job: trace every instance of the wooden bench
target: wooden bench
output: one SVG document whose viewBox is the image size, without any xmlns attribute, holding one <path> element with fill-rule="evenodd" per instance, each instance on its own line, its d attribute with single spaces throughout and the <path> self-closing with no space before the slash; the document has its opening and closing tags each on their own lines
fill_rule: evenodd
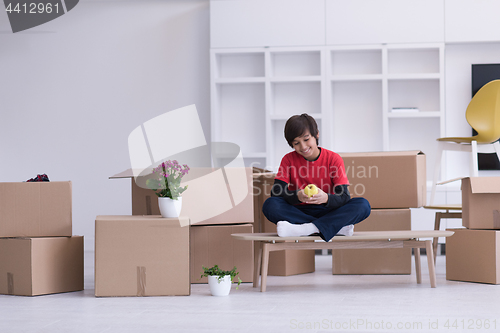
<svg viewBox="0 0 500 333">
<path fill-rule="evenodd" d="M 435 264 L 433 259 L 433 251 L 432 240 L 418 240 L 421 238 L 426 238 L 449 237 L 455 233 L 451 231 L 429 230 L 425 231 L 409 230 L 403 231 L 383 231 L 355 232 L 352 237 L 338 236 L 334 237 L 330 242 L 325 242 L 318 236 L 286 237 L 280 237 L 274 233 L 244 233 L 232 234 L 235 239 L 253 241 L 258 250 L 258 254 L 254 260 L 254 271 L 253 286 L 258 288 L 259 282 L 259 275 L 261 275 L 261 292 L 265 292 L 268 271 L 269 257 L 269 252 L 290 249 L 294 249 L 298 250 L 303 249 L 365 249 L 388 248 L 414 248 L 417 284 L 421 284 L 420 248 L 425 248 L 426 252 L 429 271 L 430 283 L 432 288 L 436 288 Z"/>
</svg>

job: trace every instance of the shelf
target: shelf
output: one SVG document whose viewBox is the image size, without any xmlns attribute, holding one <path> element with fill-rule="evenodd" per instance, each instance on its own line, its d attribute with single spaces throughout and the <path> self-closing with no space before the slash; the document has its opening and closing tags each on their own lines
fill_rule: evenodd
<svg viewBox="0 0 500 333">
<path fill-rule="evenodd" d="M 215 70 L 216 78 L 254 77 L 265 77 L 265 67 L 264 63 L 265 59 L 265 52 L 250 52 L 246 53 L 240 52 L 238 53 L 223 53 L 215 54 L 216 72 Z"/>
<path fill-rule="evenodd" d="M 430 73 L 438 73 L 440 70 L 440 58 L 439 54 L 440 50 L 438 46 L 430 48 L 388 48 L 388 74 L 413 73 L 417 74 Z"/>
<path fill-rule="evenodd" d="M 338 50 L 340 49 L 330 50 L 330 66 L 331 68 L 330 75 L 353 75 L 376 74 L 382 74 L 382 49 L 369 49 L 347 50 Z"/>
<path fill-rule="evenodd" d="M 216 79 L 215 82 L 217 84 L 232 84 L 251 83 L 264 83 L 266 78 L 262 77 L 242 77 L 240 78 L 224 78 Z"/>
<path fill-rule="evenodd" d="M 290 116 L 288 115 L 307 113 L 315 113 L 321 110 L 321 90 L 322 92 L 321 81 L 293 82 L 286 81 L 284 82 L 276 82 L 271 85 L 271 94 L 270 98 L 271 104 L 271 108 L 269 114 Z"/>
<path fill-rule="evenodd" d="M 416 107 L 422 112 L 428 112 L 442 109 L 441 104 L 440 81 L 439 79 L 422 79 L 416 80 L 409 80 L 405 79 L 401 80 L 390 80 L 388 83 L 388 105 L 386 110 L 399 107 Z"/>
<path fill-rule="evenodd" d="M 270 81 L 271 83 L 292 82 L 321 82 L 322 78 L 321 76 L 291 76 L 289 77 L 283 77 L 279 78 L 275 77 L 271 78 Z"/>
<path fill-rule="evenodd" d="M 270 120 L 275 121 L 280 121 L 285 120 L 285 121 L 289 119 L 292 115 L 270 115 Z M 311 113 L 307 113 L 315 119 L 318 120 L 318 119 L 322 119 L 322 114 Z"/>
<path fill-rule="evenodd" d="M 441 78 L 441 74 L 437 73 L 427 73 L 415 74 L 411 74 L 405 73 L 407 74 L 388 74 L 387 76 L 388 80 L 414 80 L 429 79 L 433 79 L 437 80 Z"/>
<path fill-rule="evenodd" d="M 439 111 L 421 111 L 417 112 L 388 112 L 388 117 L 391 118 L 437 118 L 441 117 L 441 112 Z"/>
<path fill-rule="evenodd" d="M 382 74 L 366 74 L 364 75 L 335 75 L 330 77 L 331 82 L 332 81 L 338 82 L 347 81 L 378 81 L 383 79 L 383 78 Z"/>
<path fill-rule="evenodd" d="M 321 73 L 321 51 L 317 50 L 313 51 L 291 51 L 287 52 L 277 51 L 271 52 L 271 67 L 272 77 L 308 76 L 316 76 L 320 77 Z"/>
</svg>

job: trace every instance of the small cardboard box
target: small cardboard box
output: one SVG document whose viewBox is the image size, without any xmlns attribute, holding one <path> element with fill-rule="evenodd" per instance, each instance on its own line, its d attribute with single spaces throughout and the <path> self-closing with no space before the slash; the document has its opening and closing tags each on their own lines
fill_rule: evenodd
<svg viewBox="0 0 500 333">
<path fill-rule="evenodd" d="M 426 156 L 420 151 L 399 151 L 396 152 L 340 153 L 341 157 L 343 158 L 347 176 L 350 184 L 349 189 L 352 197 L 364 197 L 369 201 L 372 208 L 417 208 L 426 204 Z"/>
<path fill-rule="evenodd" d="M 190 168 L 188 180 L 183 181 L 182 185 L 188 185 L 188 189 L 182 194 L 182 206 L 181 215 L 189 217 L 192 225 L 232 224 L 237 223 L 253 223 L 253 201 L 252 174 L 251 168 L 225 168 L 221 169 L 201 168 Z M 132 215 L 159 215 L 158 199 L 154 191 L 138 186 L 134 180 L 134 173 L 131 168 L 125 171 L 110 177 L 110 179 L 125 178 L 130 178 L 132 185 Z"/>
<path fill-rule="evenodd" d="M 190 257 L 191 267 L 191 283 L 208 283 L 208 277 L 200 278 L 202 270 L 202 266 L 209 267 L 217 265 L 224 270 L 232 270 L 235 265 L 239 273 L 238 275 L 242 282 L 253 282 L 254 254 L 254 249 L 253 242 L 234 239 L 230 234 L 237 233 L 253 233 L 253 224 L 241 224 L 238 225 L 191 226 L 191 253 Z"/>
<path fill-rule="evenodd" d="M 287 276 L 301 274 L 310 273 L 315 271 L 315 250 L 293 250 L 288 249 L 288 250 L 273 251 L 269 253 L 269 262 L 268 275 L 279 276 Z M 277 233 L 276 225 L 265 218 L 264 228 L 263 232 L 270 233 Z"/>
<path fill-rule="evenodd" d="M 334 275 L 341 274 L 411 274 L 411 262 L 412 252 L 410 248 L 404 248 L 400 249 L 358 249 L 332 250 L 332 272 Z M 354 231 L 378 231 L 401 230 L 411 230 L 411 216 L 410 209 L 374 209 L 367 219 L 355 225 Z"/>
<path fill-rule="evenodd" d="M 471 177 L 462 179 L 462 223 L 464 227 L 471 229 L 500 229 L 500 177 Z"/>
<path fill-rule="evenodd" d="M 97 216 L 95 223 L 95 296 L 153 296 L 190 295 L 189 238 L 189 221 L 188 217 L 170 218 L 162 218 L 158 216 Z"/>
<path fill-rule="evenodd" d="M 83 236 L 74 236 L 72 237 L 15 238 L 0 238 L 0 294 L 31 296 L 84 290 L 84 249 Z"/>
<path fill-rule="evenodd" d="M 446 229 L 455 232 L 453 236 L 447 238 L 446 243 L 446 279 L 449 280 L 486 283 L 493 284 L 500 284 L 500 231 L 489 230 L 451 229 Z"/>
<path fill-rule="evenodd" d="M 22 182 L 0 183 L 0 237 L 31 237 L 72 236 L 72 185 L 70 181 L 62 182 Z"/>
</svg>

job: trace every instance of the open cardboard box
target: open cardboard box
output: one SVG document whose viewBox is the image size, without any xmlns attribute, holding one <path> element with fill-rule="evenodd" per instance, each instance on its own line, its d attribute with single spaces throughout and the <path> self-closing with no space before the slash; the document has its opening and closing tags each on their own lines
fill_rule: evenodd
<svg viewBox="0 0 500 333">
<path fill-rule="evenodd" d="M 84 251 L 83 236 L 73 236 L 71 237 L 50 237 L 28 238 L 0 238 L 0 294 L 31 296 L 84 290 Z"/>
<path fill-rule="evenodd" d="M 339 153 L 344 161 L 347 177 L 350 183 L 349 190 L 352 197 L 364 197 L 369 201 L 372 208 L 416 208 L 421 207 L 426 204 L 426 157 L 424 153 L 420 151 L 397 151 L 393 152 Z"/>
<path fill-rule="evenodd" d="M 181 182 L 183 186 L 188 184 L 188 188 L 182 195 L 182 205 L 181 216 L 188 216 L 192 225 L 209 225 L 220 224 L 253 223 L 253 201 L 252 168 L 221 168 L 217 169 L 205 168 L 191 168 L 188 180 Z M 127 178 L 131 179 L 132 205 L 132 215 L 160 215 L 157 197 L 153 190 L 141 187 L 134 180 L 134 173 L 131 168 L 108 178 L 112 179 Z"/>
<path fill-rule="evenodd" d="M 0 237 L 31 237 L 72 236 L 72 183 L 69 181 L 55 182 L 8 182 L 0 183 Z"/>
<path fill-rule="evenodd" d="M 462 222 L 463 226 L 469 229 L 500 229 L 500 177 L 468 177 L 462 179 Z"/>
</svg>

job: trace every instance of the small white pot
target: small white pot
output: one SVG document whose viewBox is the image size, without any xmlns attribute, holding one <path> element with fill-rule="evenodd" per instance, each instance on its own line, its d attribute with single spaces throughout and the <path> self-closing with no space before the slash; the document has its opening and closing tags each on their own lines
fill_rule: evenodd
<svg viewBox="0 0 500 333">
<path fill-rule="evenodd" d="M 164 197 L 160 197 L 159 196 L 158 201 L 160 212 L 162 217 L 167 218 L 172 218 L 179 217 L 181 211 L 182 205 L 182 197 L 180 197 L 176 200 L 172 200 L 171 198 Z"/>
<path fill-rule="evenodd" d="M 231 282 L 231 276 L 227 274 L 224 278 L 219 281 L 217 276 L 208 276 L 208 282 L 210 289 L 211 292 L 213 296 L 225 296 L 229 295 L 231 288 L 232 283 Z"/>
</svg>

